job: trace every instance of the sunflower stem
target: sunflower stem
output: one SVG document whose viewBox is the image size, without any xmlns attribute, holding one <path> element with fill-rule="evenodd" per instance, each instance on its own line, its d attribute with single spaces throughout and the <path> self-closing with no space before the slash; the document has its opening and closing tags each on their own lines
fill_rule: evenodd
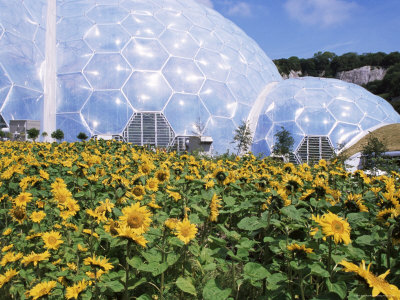
<svg viewBox="0 0 400 300">
<path fill-rule="evenodd" d="M 328 257 L 327 266 L 329 274 L 331 275 L 331 264 L 332 248 L 332 237 L 327 238 L 329 239 L 328 246 Z"/>
<path fill-rule="evenodd" d="M 130 253 L 130 242 L 128 239 L 126 247 L 126 259 L 125 270 L 126 274 L 125 283 L 124 295 L 124 299 L 129 299 L 128 283 L 129 277 L 129 262 L 128 264 Z"/>
</svg>

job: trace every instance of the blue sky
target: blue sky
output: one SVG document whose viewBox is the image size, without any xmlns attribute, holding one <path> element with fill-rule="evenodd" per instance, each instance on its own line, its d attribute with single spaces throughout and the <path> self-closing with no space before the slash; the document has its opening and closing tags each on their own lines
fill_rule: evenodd
<svg viewBox="0 0 400 300">
<path fill-rule="evenodd" d="M 347 52 L 356 52 L 360 54 L 370 52 L 387 52 L 400 51 L 400 0 L 196 0 L 216 10 L 239 26 L 260 45 L 271 59 L 294 57 L 308 58 L 318 51 L 330 51 L 340 55 Z"/>
</svg>

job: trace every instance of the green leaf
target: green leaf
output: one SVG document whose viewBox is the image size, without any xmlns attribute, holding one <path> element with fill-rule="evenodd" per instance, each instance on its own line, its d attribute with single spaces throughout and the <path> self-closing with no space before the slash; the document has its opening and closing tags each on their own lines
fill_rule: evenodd
<svg viewBox="0 0 400 300">
<path fill-rule="evenodd" d="M 315 275 L 317 275 L 323 277 L 330 277 L 329 272 L 322 268 L 319 264 L 315 263 L 311 265 L 311 273 Z"/>
<path fill-rule="evenodd" d="M 176 284 L 180 290 L 181 290 L 192 295 L 197 296 L 196 290 L 193 284 L 192 285 L 192 280 L 189 278 L 179 277 L 176 282 Z"/>
<path fill-rule="evenodd" d="M 162 254 L 156 250 L 156 248 L 149 249 L 151 250 L 141 252 L 141 254 L 149 263 L 154 262 L 161 262 L 162 258 Z"/>
<path fill-rule="evenodd" d="M 341 299 L 345 299 L 347 295 L 347 290 L 346 283 L 342 281 L 334 283 L 333 283 L 328 279 L 326 279 L 326 283 L 329 291 L 332 292 L 333 292 L 340 296 Z"/>
<path fill-rule="evenodd" d="M 174 253 L 169 253 L 167 257 L 167 264 L 170 266 L 174 265 L 178 260 L 179 259 L 179 255 L 178 255 Z"/>
<path fill-rule="evenodd" d="M 138 269 L 145 272 L 149 272 L 152 273 L 153 276 L 157 276 L 164 272 L 168 267 L 168 264 L 165 262 L 161 264 L 157 262 L 151 262 L 153 263 L 146 264 L 142 264 Z"/>
<path fill-rule="evenodd" d="M 250 217 L 246 217 L 244 218 L 237 224 L 238 228 L 245 230 L 252 231 L 257 230 L 261 228 L 266 227 L 267 224 L 264 222 L 260 222 L 260 219 L 254 216 Z"/>
<path fill-rule="evenodd" d="M 356 243 L 360 245 L 371 246 L 375 244 L 375 240 L 372 236 L 368 235 L 364 235 L 359 237 L 355 240 L 355 244 Z"/>
<path fill-rule="evenodd" d="M 231 292 L 231 289 L 222 289 L 218 287 L 215 281 L 215 279 L 210 279 L 206 284 L 203 290 L 203 299 L 206 300 L 224 300 L 228 298 Z"/>
<path fill-rule="evenodd" d="M 128 264 L 134 268 L 138 269 L 143 263 L 140 257 L 136 256 L 132 257 L 131 259 L 127 259 Z"/>
<path fill-rule="evenodd" d="M 223 201 L 224 201 L 226 206 L 229 207 L 234 206 L 236 201 L 234 200 L 236 199 L 230 196 L 225 196 L 227 197 L 223 197 Z"/>
<path fill-rule="evenodd" d="M 302 219 L 300 211 L 296 209 L 293 205 L 289 205 L 291 206 L 284 207 L 280 210 L 282 214 L 283 214 L 292 219 L 298 221 L 302 221 Z"/>
<path fill-rule="evenodd" d="M 244 276 L 251 280 L 258 281 L 256 280 L 261 280 L 271 275 L 263 266 L 257 263 L 249 262 L 244 267 Z"/>
<path fill-rule="evenodd" d="M 118 281 L 109 281 L 104 283 L 105 285 L 106 286 L 114 292 L 122 292 L 120 291 L 124 290 L 124 285 Z"/>
<path fill-rule="evenodd" d="M 139 281 L 134 282 L 133 280 L 129 280 L 128 283 L 128 290 L 133 290 L 137 288 L 139 286 L 147 281 L 145 277 L 144 279 L 143 277 L 138 280 Z"/>
</svg>

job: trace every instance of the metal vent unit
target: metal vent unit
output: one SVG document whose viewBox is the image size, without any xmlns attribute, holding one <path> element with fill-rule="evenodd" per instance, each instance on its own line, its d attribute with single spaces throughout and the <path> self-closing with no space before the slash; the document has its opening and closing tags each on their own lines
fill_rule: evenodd
<svg viewBox="0 0 400 300">
<path fill-rule="evenodd" d="M 155 113 L 147 112 L 145 113 L 135 113 L 132 117 L 124 131 L 123 136 L 126 141 L 140 146 L 147 145 L 158 147 L 166 147 L 170 146 L 175 136 L 174 132 L 171 127 L 169 123 L 162 113 Z"/>
<path fill-rule="evenodd" d="M 305 163 L 316 162 L 322 159 L 331 159 L 334 153 L 334 149 L 330 140 L 328 136 L 305 136 L 299 146 L 295 154 L 299 159 L 301 163 Z"/>
</svg>

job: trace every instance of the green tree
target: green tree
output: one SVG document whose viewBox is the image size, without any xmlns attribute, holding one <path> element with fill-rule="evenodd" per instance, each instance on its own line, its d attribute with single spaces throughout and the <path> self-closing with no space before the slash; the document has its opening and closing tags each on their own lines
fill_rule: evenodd
<svg viewBox="0 0 400 300">
<path fill-rule="evenodd" d="M 33 140 L 35 142 L 38 137 L 40 133 L 40 131 L 39 130 L 35 128 L 30 128 L 32 129 L 27 130 L 28 138 Z"/>
<path fill-rule="evenodd" d="M 242 121 L 241 123 L 235 131 L 235 134 L 231 143 L 235 143 L 236 145 L 235 149 L 237 149 L 237 155 L 248 152 L 252 143 L 253 138 L 252 135 L 249 125 L 246 121 Z"/>
<path fill-rule="evenodd" d="M 55 139 L 59 142 L 61 142 L 64 138 L 64 132 L 62 130 L 58 129 L 57 130 L 51 133 L 51 137 L 54 139 Z"/>
<path fill-rule="evenodd" d="M 281 155 L 284 156 L 289 154 L 292 152 L 292 148 L 294 144 L 294 138 L 292 137 L 290 132 L 283 127 L 281 127 L 281 129 L 277 132 L 276 132 L 274 136 L 276 140 L 275 139 L 275 143 L 273 147 L 273 154 L 277 155 Z"/>
<path fill-rule="evenodd" d="M 364 169 L 376 171 L 376 170 L 383 162 L 383 154 L 388 151 L 388 150 L 384 142 L 382 141 L 377 137 L 371 134 L 370 134 L 367 140 L 367 142 L 362 149 L 361 153 L 362 155 L 362 161 L 363 167 Z"/>
<path fill-rule="evenodd" d="M 80 132 L 77 136 L 78 139 L 82 141 L 86 140 L 87 138 L 88 140 L 88 137 L 84 132 Z"/>
</svg>

